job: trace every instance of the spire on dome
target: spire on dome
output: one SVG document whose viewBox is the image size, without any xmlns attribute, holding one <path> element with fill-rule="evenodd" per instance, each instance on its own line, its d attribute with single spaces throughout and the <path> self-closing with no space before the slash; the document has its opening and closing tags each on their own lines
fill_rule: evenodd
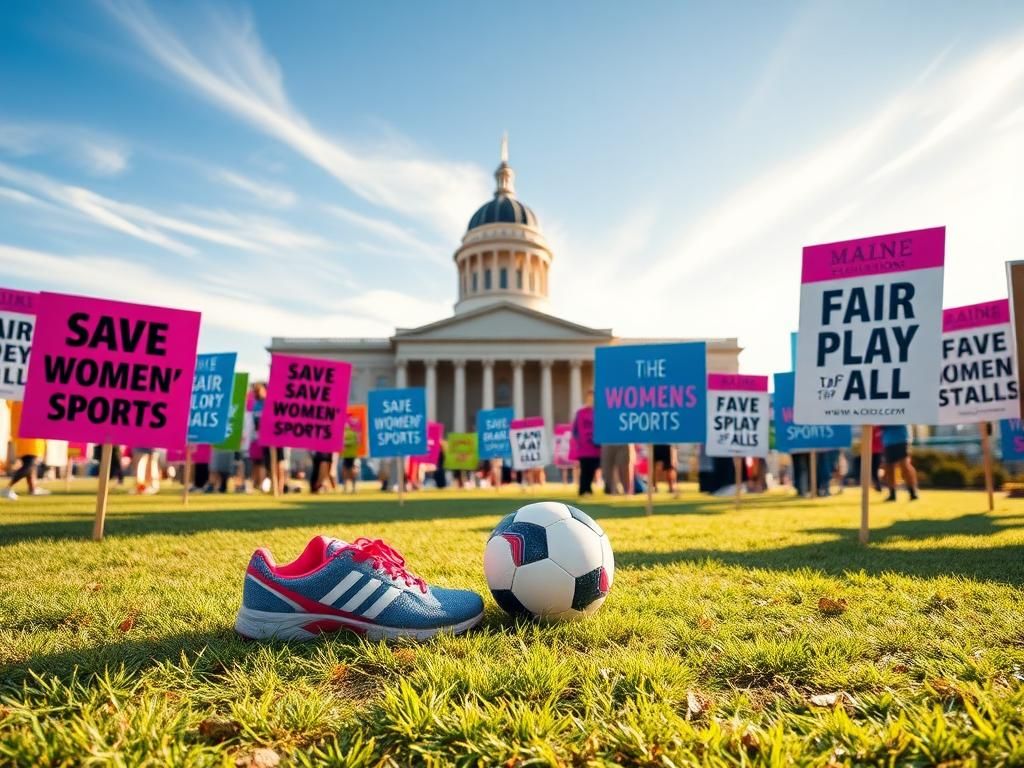
<svg viewBox="0 0 1024 768">
<path fill-rule="evenodd" d="M 500 159 L 501 161 L 494 175 L 497 183 L 495 196 L 515 196 L 514 183 L 515 173 L 510 166 L 508 162 L 508 134 L 506 130 L 502 137 Z"/>
</svg>

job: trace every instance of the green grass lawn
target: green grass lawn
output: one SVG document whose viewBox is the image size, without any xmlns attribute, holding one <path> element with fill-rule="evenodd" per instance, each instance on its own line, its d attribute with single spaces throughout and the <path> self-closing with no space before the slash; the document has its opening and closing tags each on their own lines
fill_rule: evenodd
<svg viewBox="0 0 1024 768">
<path fill-rule="evenodd" d="M 616 554 L 616 579 L 608 602 L 592 620 L 562 625 L 515 624 L 489 598 L 483 626 L 461 638 L 442 637 L 422 644 L 370 644 L 347 634 L 304 644 L 244 642 L 231 631 L 246 563 L 255 546 L 268 545 L 281 561 L 294 557 L 313 534 L 383 537 L 405 554 L 413 569 L 432 582 L 486 591 L 481 558 L 488 533 L 499 518 L 531 500 L 572 497 L 560 485 L 534 492 L 420 493 L 399 509 L 393 496 L 195 497 L 186 511 L 176 496 L 112 496 L 105 542 L 90 542 L 92 506 L 84 480 L 75 493 L 0 504 L 0 765 L 246 765 L 256 747 L 272 748 L 286 765 L 645 765 L 1022 765 L 1024 755 L 1024 502 L 1000 499 L 995 514 L 985 514 L 982 493 L 928 492 L 920 503 L 874 504 L 872 545 L 858 546 L 856 493 L 814 503 L 777 495 L 745 500 L 743 508 L 688 492 L 680 501 L 660 498 L 653 518 L 643 515 L 642 500 L 582 504 L 607 530 Z"/>
</svg>

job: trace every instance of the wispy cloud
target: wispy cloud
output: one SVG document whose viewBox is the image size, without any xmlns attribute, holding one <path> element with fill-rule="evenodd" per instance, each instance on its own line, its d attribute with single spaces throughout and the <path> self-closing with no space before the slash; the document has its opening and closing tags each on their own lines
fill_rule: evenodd
<svg viewBox="0 0 1024 768">
<path fill-rule="evenodd" d="M 114 176 L 122 173 L 129 168 L 130 151 L 123 141 L 79 126 L 47 123 L 0 121 L 0 151 L 16 156 L 24 156 L 56 152 L 65 156 L 85 171 L 100 176 Z"/>
<path fill-rule="evenodd" d="M 323 209 L 337 219 L 370 233 L 386 243 L 396 247 L 400 250 L 411 251 L 416 257 L 427 256 L 437 263 L 448 263 L 450 260 L 443 247 L 429 244 L 407 229 L 398 225 L 391 221 L 365 215 L 340 206 L 324 204 Z"/>
<path fill-rule="evenodd" d="M 74 212 L 96 224 L 183 256 L 196 256 L 198 247 L 185 240 L 228 247 L 254 253 L 275 253 L 283 247 L 323 250 L 329 248 L 329 243 L 319 236 L 301 232 L 273 219 L 212 211 L 198 211 L 192 220 L 159 212 L 137 204 L 121 202 L 80 186 L 65 184 L 49 176 L 0 163 L 0 178 L 15 187 L 19 203 L 41 198 L 69 212 Z M 16 199 L 8 193 L 8 199 Z"/>
<path fill-rule="evenodd" d="M 209 177 L 215 181 L 241 191 L 260 203 L 277 208 L 288 208 L 294 205 L 297 199 L 295 193 L 286 186 L 262 180 L 257 180 L 227 169 L 216 168 L 210 171 Z"/>
<path fill-rule="evenodd" d="M 451 238 L 463 229 L 465 214 L 487 196 L 487 175 L 479 166 L 431 158 L 412 150 L 397 154 L 392 144 L 383 152 L 330 138 L 315 127 L 288 99 L 279 65 L 265 50 L 248 15 L 232 17 L 211 11 L 201 31 L 191 30 L 187 36 L 180 36 L 153 13 L 142 0 L 104 0 L 103 4 L 152 58 L 182 83 L 214 105 L 279 140 L 326 171 L 369 202 L 413 218 Z"/>
<path fill-rule="evenodd" d="M 266 292 L 239 292 L 236 284 L 231 291 L 223 291 L 213 282 L 177 277 L 134 260 L 107 256 L 57 254 L 0 243 L 0 274 L 8 284 L 38 286 L 41 281 L 51 290 L 64 290 L 103 297 L 201 311 L 204 329 L 226 330 L 252 359 L 255 351 L 272 336 L 319 337 L 386 337 L 393 333 L 396 326 L 418 326 L 437 319 L 450 309 L 441 303 L 389 290 L 356 291 L 336 299 L 328 313 L 312 306 L 290 309 L 282 305 L 279 292 L 274 285 L 266 285 Z"/>
</svg>

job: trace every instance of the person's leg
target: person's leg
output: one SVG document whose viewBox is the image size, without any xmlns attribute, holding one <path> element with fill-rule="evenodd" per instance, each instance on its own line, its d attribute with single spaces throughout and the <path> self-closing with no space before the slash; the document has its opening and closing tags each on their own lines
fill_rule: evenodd
<svg viewBox="0 0 1024 768">
<path fill-rule="evenodd" d="M 900 464 L 901 473 L 908 490 L 911 500 L 916 500 L 918 491 L 917 484 L 917 475 L 909 454 L 903 458 Z"/>
<path fill-rule="evenodd" d="M 600 449 L 600 462 L 601 472 L 604 484 L 605 494 L 612 495 L 616 494 L 615 483 L 615 476 L 613 462 L 614 457 L 613 452 L 613 446 L 607 445 L 603 445 Z"/>
<path fill-rule="evenodd" d="M 887 501 L 896 501 L 896 496 L 895 478 L 896 476 L 896 463 L 889 461 L 888 456 L 885 465 L 885 478 L 888 494 Z"/>
<path fill-rule="evenodd" d="M 871 470 L 872 482 L 876 491 L 881 492 L 882 490 L 882 482 L 879 474 L 882 467 L 882 455 L 879 453 L 872 453 L 871 466 Z"/>
</svg>

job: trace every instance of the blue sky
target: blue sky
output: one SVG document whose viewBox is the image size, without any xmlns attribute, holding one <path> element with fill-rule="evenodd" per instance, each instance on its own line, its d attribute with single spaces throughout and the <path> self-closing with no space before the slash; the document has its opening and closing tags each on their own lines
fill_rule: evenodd
<svg viewBox="0 0 1024 768">
<path fill-rule="evenodd" d="M 796 328 L 801 245 L 943 223 L 948 227 L 946 305 L 951 306 L 1005 296 L 1003 261 L 1024 256 L 1024 3 L 541 3 L 355 3 L 151 4 L 124 0 L 5 4 L 0 54 L 0 285 L 61 290 L 200 309 L 204 314 L 203 351 L 239 350 L 241 363 L 256 374 L 265 371 L 264 346 L 272 335 L 371 337 L 450 315 L 456 285 L 451 256 L 472 212 L 491 195 L 501 133 L 508 130 L 519 196 L 535 210 L 555 251 L 551 311 L 570 319 L 636 336 L 739 336 L 745 372 L 768 373 L 788 367 L 788 331 Z"/>
</svg>

